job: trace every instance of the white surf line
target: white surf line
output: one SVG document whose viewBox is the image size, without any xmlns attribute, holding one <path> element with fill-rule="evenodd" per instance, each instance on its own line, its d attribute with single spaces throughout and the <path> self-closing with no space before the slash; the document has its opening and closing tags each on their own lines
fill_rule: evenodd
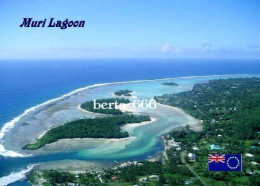
<svg viewBox="0 0 260 186">
<path fill-rule="evenodd" d="M 8 131 L 13 128 L 16 122 L 20 121 L 21 118 L 25 116 L 29 113 L 43 106 L 45 106 L 49 104 L 63 99 L 78 93 L 88 89 L 104 86 L 112 85 L 117 84 L 137 83 L 141 82 L 152 81 L 161 80 L 159 79 L 155 79 L 153 80 L 141 80 L 131 81 L 108 83 L 96 84 L 92 85 L 77 89 L 61 96 L 62 97 L 55 98 L 47 101 L 43 103 L 30 108 L 25 110 L 22 114 L 8 122 L 4 124 L 0 132 L 0 155 L 12 157 L 24 157 L 28 155 L 26 155 L 12 151 L 6 150 L 3 145 L 1 140 Z M 167 79 L 169 78 L 164 78 Z"/>
<path fill-rule="evenodd" d="M 25 116 L 29 113 L 43 106 L 45 106 L 49 104 L 63 99 L 88 89 L 104 86 L 120 84 L 136 83 L 147 82 L 175 79 L 182 78 L 194 78 L 213 77 L 230 76 L 247 75 L 251 75 L 249 74 L 227 74 L 223 75 L 218 75 L 198 76 L 186 76 L 182 77 L 166 78 L 157 79 L 149 80 L 139 80 L 129 81 L 117 82 L 105 83 L 95 84 L 81 88 L 75 90 L 63 95 L 60 97 L 52 99 L 40 104 L 25 110 L 22 114 L 16 117 L 10 121 L 4 124 L 0 132 L 0 155 L 6 156 L 17 157 L 24 157 L 27 156 L 13 151 L 6 150 L 2 144 L 1 138 L 2 140 L 4 136 L 11 128 L 15 127 L 14 126 L 16 122 L 17 123 L 21 118 Z"/>
<path fill-rule="evenodd" d="M 36 164 L 32 165 L 28 165 L 27 168 L 28 169 L 25 169 L 19 172 L 13 172 L 7 176 L 1 177 L 0 180 L 0 186 L 5 186 L 9 184 L 20 180 L 26 177 L 26 174 L 32 170 L 36 165 Z"/>
<path fill-rule="evenodd" d="M 1 143 L 0 144 L 0 155 L 4 156 L 5 157 L 25 157 L 27 156 L 25 155 L 21 154 L 14 151 L 8 150 L 7 151 Z M 26 155 L 28 156 L 32 156 L 30 155 Z"/>
<path fill-rule="evenodd" d="M 223 75 L 212 75 L 198 76 L 187 76 L 172 78 L 173 79 L 177 79 L 181 78 L 182 79 L 187 79 L 185 78 L 189 79 L 190 77 L 190 79 L 195 78 L 200 78 L 215 77 L 221 77 L 225 76 L 229 77 L 234 76 L 241 76 L 239 75 L 243 76 L 258 75 L 259 77 L 260 74 L 225 74 Z"/>
</svg>

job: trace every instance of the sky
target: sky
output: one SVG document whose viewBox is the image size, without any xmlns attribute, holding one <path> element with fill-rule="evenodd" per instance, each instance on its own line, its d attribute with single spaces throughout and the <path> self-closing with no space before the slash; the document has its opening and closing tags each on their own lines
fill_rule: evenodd
<svg viewBox="0 0 260 186">
<path fill-rule="evenodd" d="M 65 59 L 72 58 L 173 58 L 205 58 L 260 59 L 260 0 L 153 0 L 144 0 L 140 1 L 126 0 L 25 0 L 0 0 L 0 59 L 41 59 L 46 58 L 50 59 L 57 58 Z M 84 28 L 69 28 L 65 29 L 44 27 L 36 28 L 29 28 L 19 27 L 24 18 L 31 17 L 35 20 L 40 20 L 47 19 L 47 23 L 50 18 L 63 21 L 66 19 L 75 21 L 82 20 L 86 21 Z"/>
</svg>

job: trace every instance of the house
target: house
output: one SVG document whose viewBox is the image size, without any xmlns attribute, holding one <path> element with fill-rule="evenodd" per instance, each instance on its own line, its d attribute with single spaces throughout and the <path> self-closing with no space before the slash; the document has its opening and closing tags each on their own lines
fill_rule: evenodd
<svg viewBox="0 0 260 186">
<path fill-rule="evenodd" d="M 193 147 L 192 149 L 196 151 L 201 150 L 197 147 Z"/>
<path fill-rule="evenodd" d="M 252 161 L 251 164 L 256 165 L 259 163 Z"/>
<path fill-rule="evenodd" d="M 221 150 L 221 147 L 217 145 L 211 144 L 210 147 L 211 150 Z"/>
<path fill-rule="evenodd" d="M 196 155 L 192 153 L 190 153 L 189 152 L 188 157 L 191 161 L 195 161 L 195 159 Z"/>
<path fill-rule="evenodd" d="M 129 164 L 129 162 L 125 162 L 121 164 L 120 163 L 119 168 L 122 168 L 127 167 L 131 165 L 131 161 Z"/>
<path fill-rule="evenodd" d="M 159 177 L 156 175 L 150 175 L 149 178 L 152 179 L 157 179 Z"/>
<path fill-rule="evenodd" d="M 246 172 L 247 174 L 252 175 L 259 174 L 259 171 L 257 170 L 252 171 Z"/>
<path fill-rule="evenodd" d="M 115 181 L 117 179 L 114 175 L 112 178 L 111 176 L 111 180 Z"/>
<path fill-rule="evenodd" d="M 171 145 L 174 147 L 179 147 L 180 146 L 180 142 L 175 142 Z"/>
<path fill-rule="evenodd" d="M 186 186 L 187 185 L 192 183 L 192 181 L 190 180 L 188 180 L 184 182 Z"/>
<path fill-rule="evenodd" d="M 244 154 L 248 157 L 253 157 L 255 155 L 248 153 Z"/>
<path fill-rule="evenodd" d="M 249 171 L 251 172 L 246 172 L 247 174 L 252 175 L 255 173 L 253 172 Z"/>
<path fill-rule="evenodd" d="M 168 146 L 173 147 L 179 147 L 180 146 L 180 142 L 176 142 L 173 140 L 169 140 L 168 142 Z"/>
<path fill-rule="evenodd" d="M 71 182 L 67 183 L 68 185 L 69 186 L 78 186 L 80 184 L 74 183 L 69 183 Z"/>
</svg>

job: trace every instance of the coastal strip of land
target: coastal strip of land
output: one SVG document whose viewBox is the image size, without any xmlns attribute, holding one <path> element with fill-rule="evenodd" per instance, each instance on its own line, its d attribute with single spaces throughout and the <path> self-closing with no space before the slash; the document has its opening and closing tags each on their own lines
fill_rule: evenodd
<svg viewBox="0 0 260 186">
<path fill-rule="evenodd" d="M 80 119 L 68 122 L 62 125 L 52 128 L 43 135 L 42 137 L 31 143 L 30 143 L 23 147 L 25 149 L 32 150 L 40 148 L 47 144 L 55 142 L 60 139 L 64 139 L 69 138 L 67 139 L 80 138 L 122 138 L 129 137 L 129 134 L 125 131 L 121 130 L 120 126 L 130 123 L 140 123 L 145 121 L 149 121 L 151 120 L 149 116 L 133 115 L 122 115 L 118 116 L 114 116 L 100 117 L 94 118 Z"/>
</svg>

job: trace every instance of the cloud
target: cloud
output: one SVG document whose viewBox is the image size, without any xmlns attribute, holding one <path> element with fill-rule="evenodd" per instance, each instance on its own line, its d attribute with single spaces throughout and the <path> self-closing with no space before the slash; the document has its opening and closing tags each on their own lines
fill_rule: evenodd
<svg viewBox="0 0 260 186">
<path fill-rule="evenodd" d="M 169 52 L 171 49 L 171 45 L 169 43 L 165 43 L 161 48 L 161 52 L 164 53 Z"/>
<path fill-rule="evenodd" d="M 172 46 L 170 43 L 164 43 L 166 44 L 155 46 L 133 47 L 68 47 L 60 48 L 52 47 L 46 48 L 8 49 L 0 49 L 0 59 L 20 59 L 49 58 L 53 59 L 58 58 L 119 58 L 186 58 L 251 58 L 260 59 L 260 45 L 248 45 L 233 47 L 214 46 L 210 43 L 203 43 L 197 47 Z"/>
</svg>

